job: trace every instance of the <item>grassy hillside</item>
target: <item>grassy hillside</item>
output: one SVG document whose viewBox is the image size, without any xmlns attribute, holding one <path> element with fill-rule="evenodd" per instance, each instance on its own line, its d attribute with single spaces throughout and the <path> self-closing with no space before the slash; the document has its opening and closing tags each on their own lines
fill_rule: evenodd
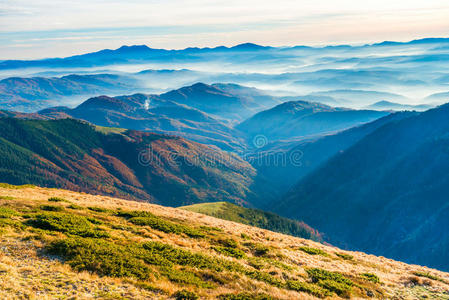
<svg viewBox="0 0 449 300">
<path fill-rule="evenodd" d="M 33 184 L 49 187 L 54 187 L 148 201 L 171 206 L 187 205 L 192 203 L 226 200 L 241 202 L 250 192 L 247 187 L 251 184 L 254 171 L 250 165 L 239 158 L 209 147 L 177 137 L 136 131 L 95 127 L 86 123 L 72 119 L 66 119 L 46 121 L 3 118 L 0 122 L 0 158 L 0 182 L 7 182 L 13 184 Z"/>
<path fill-rule="evenodd" d="M 270 212 L 238 206 L 228 202 L 216 202 L 214 203 L 203 203 L 180 207 L 179 208 L 211 216 L 222 219 L 236 222 L 269 230 L 317 241 L 321 241 L 321 237 L 319 233 L 304 223 L 282 217 Z"/>
<path fill-rule="evenodd" d="M 419 298 L 448 299 L 449 274 L 362 253 L 343 251 L 311 241 L 268 231 L 183 210 L 101 196 L 96 196 L 62 190 L 2 184 L 0 188 L 0 260 L 0 298 L 55 298 L 63 296 L 68 298 L 139 299 L 293 299 L 340 297 L 414 299 Z"/>
</svg>

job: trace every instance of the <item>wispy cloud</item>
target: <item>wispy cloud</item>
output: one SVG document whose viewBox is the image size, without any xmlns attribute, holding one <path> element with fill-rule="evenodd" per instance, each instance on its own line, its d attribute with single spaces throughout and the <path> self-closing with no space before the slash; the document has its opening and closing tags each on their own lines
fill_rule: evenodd
<svg viewBox="0 0 449 300">
<path fill-rule="evenodd" d="M 113 48 L 125 44 L 145 43 L 155 47 L 174 48 L 182 48 L 190 46 L 212 46 L 221 44 L 228 45 L 248 41 L 271 45 L 318 44 L 345 42 L 351 43 L 376 41 L 387 39 L 400 39 L 447 34 L 449 9 L 448 1 L 432 0 L 427 1 L 409 0 L 405 5 L 399 1 L 381 0 L 339 0 L 338 5 L 332 0 L 298 1 L 285 0 L 271 1 L 249 0 L 245 1 L 229 0 L 130 0 L 126 1 L 110 0 L 79 0 L 75 1 L 39 0 L 3 0 L 0 4 L 0 58 L 66 55 L 105 48 Z M 12 49 L 21 44 L 34 45 L 28 49 L 24 46 L 20 52 Z"/>
</svg>

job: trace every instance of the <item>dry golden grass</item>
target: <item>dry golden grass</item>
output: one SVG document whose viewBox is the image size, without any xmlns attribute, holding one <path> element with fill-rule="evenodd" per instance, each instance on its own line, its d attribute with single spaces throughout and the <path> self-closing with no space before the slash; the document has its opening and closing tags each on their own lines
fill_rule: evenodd
<svg viewBox="0 0 449 300">
<path fill-rule="evenodd" d="M 379 276 L 380 284 L 372 286 L 373 290 L 378 289 L 383 298 L 396 299 L 417 299 L 425 297 L 429 299 L 449 299 L 449 274 L 424 267 L 402 263 L 389 259 L 358 252 L 345 251 L 315 242 L 215 218 L 184 210 L 102 196 L 84 194 L 65 190 L 30 187 L 15 189 L 1 187 L 0 192 L 0 204 L 15 207 L 35 207 L 36 205 L 49 204 L 48 198 L 57 196 L 71 203 L 61 202 L 57 205 L 67 206 L 73 204 L 85 207 L 99 207 L 109 209 L 136 210 L 149 211 L 155 215 L 174 220 L 183 224 L 189 224 L 219 228 L 222 236 L 231 237 L 244 244 L 241 233 L 248 235 L 252 243 L 265 245 L 270 248 L 271 259 L 267 259 L 268 265 L 264 271 L 272 272 L 273 276 L 285 279 L 290 277 L 303 280 L 307 279 L 306 268 L 319 268 L 344 274 L 356 282 L 358 274 L 371 273 Z M 211 289 L 203 289 L 193 286 L 176 284 L 165 278 L 152 278 L 149 282 L 153 288 L 159 288 L 163 293 L 149 291 L 141 286 L 136 279 L 101 277 L 85 271 L 76 272 L 57 258 L 42 254 L 43 241 L 37 238 L 35 233 L 7 227 L 0 228 L 0 299 L 39 299 L 72 298 L 87 299 L 92 298 L 115 299 L 165 299 L 182 288 L 196 292 L 204 299 L 212 299 L 221 294 L 236 292 L 266 293 L 277 299 L 316 299 L 313 296 L 276 287 L 263 282 L 242 276 Z M 136 242 L 154 240 L 192 251 L 234 261 L 239 260 L 214 252 L 208 239 L 194 239 L 187 236 L 163 232 L 139 226 L 139 234 L 118 230 L 109 230 L 112 239 L 124 239 Z M 126 226 L 126 221 L 107 214 L 94 213 L 99 219 Z M 328 255 L 312 255 L 300 250 L 300 246 L 323 250 Z M 428 273 L 440 279 L 436 280 L 414 276 L 415 272 Z M 367 297 L 369 295 L 352 294 L 352 298 Z M 351 255 L 352 259 L 343 259 L 340 254 Z M 63 234 L 58 233 L 50 238 L 63 238 Z M 87 215 L 93 212 L 87 210 L 78 213 Z M 279 266 L 276 261 L 286 265 L 289 269 Z"/>
</svg>

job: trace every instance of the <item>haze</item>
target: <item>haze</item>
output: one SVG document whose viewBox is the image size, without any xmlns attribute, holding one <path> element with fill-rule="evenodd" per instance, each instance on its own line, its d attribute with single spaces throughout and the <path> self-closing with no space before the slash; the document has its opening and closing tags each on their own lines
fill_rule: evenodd
<svg viewBox="0 0 449 300">
<path fill-rule="evenodd" d="M 449 28 L 449 3 L 437 0 L 431 1 L 358 1 L 348 0 L 336 2 L 329 0 L 307 1 L 290 1 L 282 0 L 274 2 L 246 1 L 202 1 L 198 0 L 146 1 L 135 0 L 127 1 L 81 0 L 77 1 L 21 0 L 1 0 L 0 5 L 0 59 L 16 59 L 66 56 L 108 48 L 116 48 L 125 44 L 146 44 L 152 47 L 169 48 L 182 48 L 194 46 L 203 46 L 232 45 L 247 42 L 276 46 L 301 45 L 322 45 L 346 43 L 358 44 L 390 40 L 402 41 L 429 36 L 446 36 Z"/>
</svg>

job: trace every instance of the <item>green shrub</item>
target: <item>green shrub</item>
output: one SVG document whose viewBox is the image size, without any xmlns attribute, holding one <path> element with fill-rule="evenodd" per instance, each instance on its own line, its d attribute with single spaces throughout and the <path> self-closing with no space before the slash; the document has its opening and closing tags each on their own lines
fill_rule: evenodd
<svg viewBox="0 0 449 300">
<path fill-rule="evenodd" d="M 266 265 L 266 262 L 258 257 L 250 257 L 247 259 L 247 263 L 254 268 L 258 270 L 259 270 L 263 269 Z"/>
<path fill-rule="evenodd" d="M 66 200 L 66 199 L 58 197 L 51 197 L 47 199 L 49 200 L 47 201 L 54 202 L 70 202 Z"/>
<path fill-rule="evenodd" d="M 205 237 L 204 233 L 191 227 L 175 223 L 154 215 L 149 212 L 141 211 L 134 211 L 130 212 L 118 212 L 118 215 L 127 218 L 130 223 L 141 226 L 148 226 L 154 229 L 167 233 L 181 234 L 185 234 L 190 237 L 196 238 Z"/>
<path fill-rule="evenodd" d="M 239 259 L 245 257 L 245 253 L 241 250 L 236 248 L 226 247 L 213 247 L 214 250 L 222 254 Z"/>
<path fill-rule="evenodd" d="M 245 245 L 252 251 L 255 256 L 266 256 L 270 252 L 270 248 L 267 246 L 262 244 L 254 243 L 246 243 Z"/>
<path fill-rule="evenodd" d="M 121 277 L 135 277 L 139 279 L 148 279 L 151 269 L 140 259 L 134 257 L 126 246 L 118 245 L 101 239 L 83 238 L 76 237 L 74 238 L 69 238 L 52 242 L 47 248 L 49 253 L 60 256 L 74 269 L 78 271 L 85 270 L 96 273 L 102 276 Z"/>
<path fill-rule="evenodd" d="M 26 221 L 26 224 L 38 228 L 46 230 L 63 232 L 63 233 L 85 237 L 94 237 L 96 238 L 109 237 L 108 233 L 96 228 L 83 216 L 69 214 L 57 213 L 41 213 L 43 214 L 38 214 Z"/>
<path fill-rule="evenodd" d="M 87 220 L 91 223 L 96 225 L 100 225 L 104 224 L 104 222 L 96 218 L 92 217 L 87 217 Z"/>
<path fill-rule="evenodd" d="M 179 290 L 171 296 L 177 300 L 195 300 L 199 299 L 199 296 L 195 293 L 190 291 L 184 290 Z"/>
<path fill-rule="evenodd" d="M 328 290 L 324 289 L 317 285 L 304 282 L 302 282 L 294 280 L 290 280 L 286 282 L 286 285 L 287 289 L 293 290 L 299 292 L 303 292 L 307 293 L 316 297 L 323 298 L 330 296 L 330 292 Z"/>
<path fill-rule="evenodd" d="M 380 281 L 379 277 L 377 275 L 370 273 L 364 273 L 360 275 L 363 279 L 370 281 L 374 283 L 379 283 Z"/>
<path fill-rule="evenodd" d="M 354 257 L 351 255 L 343 253 L 335 253 L 337 256 L 345 260 L 353 260 Z"/>
<path fill-rule="evenodd" d="M 154 293 L 161 294 L 166 294 L 166 292 L 162 289 L 154 286 L 147 282 L 143 281 L 138 281 L 134 283 L 132 283 L 136 286 L 142 289 L 144 289 L 150 291 Z"/>
<path fill-rule="evenodd" d="M 242 234 L 240 235 L 242 239 L 246 240 L 250 240 L 252 238 L 250 236 L 244 233 L 240 233 Z"/>
<path fill-rule="evenodd" d="M 60 206 L 48 205 L 43 205 L 39 207 L 41 208 L 39 209 L 46 211 L 60 212 L 64 210 L 64 207 Z"/>
<path fill-rule="evenodd" d="M 231 238 L 227 238 L 225 239 L 220 239 L 219 238 L 218 243 L 225 247 L 232 248 L 238 248 L 239 246 L 238 242 L 235 240 Z"/>
<path fill-rule="evenodd" d="M 13 216 L 18 215 L 18 213 L 14 210 L 10 208 L 6 207 L 0 207 L 0 218 L 9 218 Z"/>
<path fill-rule="evenodd" d="M 351 286 L 344 283 L 331 280 L 323 280 L 318 282 L 319 285 L 327 290 L 331 292 L 333 292 L 342 297 L 349 298 L 350 294 Z"/>
<path fill-rule="evenodd" d="M 432 280 L 441 281 L 439 282 L 447 283 L 447 281 L 441 278 L 431 274 L 427 272 L 425 272 L 415 271 L 417 272 L 413 272 L 413 274 L 420 277 L 424 277 Z"/>
<path fill-rule="evenodd" d="M 105 208 L 99 207 L 86 207 L 90 210 L 96 212 L 104 213 L 109 212 L 111 212 L 111 210 Z"/>
<path fill-rule="evenodd" d="M 193 253 L 189 251 L 158 242 L 144 242 L 141 247 L 146 250 L 141 258 L 146 262 L 150 264 L 155 264 L 169 266 L 174 265 L 189 266 L 201 269 L 210 269 L 218 271 L 221 271 L 227 268 L 223 260 L 218 259 L 198 253 Z"/>
<path fill-rule="evenodd" d="M 354 283 L 350 280 L 345 277 L 340 273 L 336 272 L 333 272 L 317 268 L 309 268 L 311 269 L 306 269 L 306 271 L 313 282 L 330 291 L 334 292 L 338 295 L 343 297 L 347 297 Z"/>
<path fill-rule="evenodd" d="M 253 279 L 267 283 L 273 286 L 281 288 L 284 286 L 283 282 L 279 279 L 267 273 L 256 270 L 246 270 L 245 275 Z"/>
<path fill-rule="evenodd" d="M 67 208 L 72 209 L 78 210 L 83 209 L 84 209 L 83 207 L 75 204 L 69 204 L 71 205 L 67 206 Z"/>
<path fill-rule="evenodd" d="M 180 284 L 186 284 L 193 285 L 204 288 L 212 288 L 215 286 L 214 285 L 208 282 L 203 281 L 203 280 L 190 270 L 186 271 L 168 267 L 165 267 L 161 269 L 161 274 L 166 277 L 171 281 Z"/>
<path fill-rule="evenodd" d="M 274 298 L 268 295 L 264 294 L 258 294 L 242 293 L 234 294 L 231 293 L 227 294 L 222 294 L 218 296 L 218 299 L 221 300 L 274 300 Z"/>
<path fill-rule="evenodd" d="M 308 254 L 313 255 L 330 256 L 326 252 L 320 249 L 309 247 L 303 246 L 305 247 L 301 247 L 298 249 Z"/>
</svg>

